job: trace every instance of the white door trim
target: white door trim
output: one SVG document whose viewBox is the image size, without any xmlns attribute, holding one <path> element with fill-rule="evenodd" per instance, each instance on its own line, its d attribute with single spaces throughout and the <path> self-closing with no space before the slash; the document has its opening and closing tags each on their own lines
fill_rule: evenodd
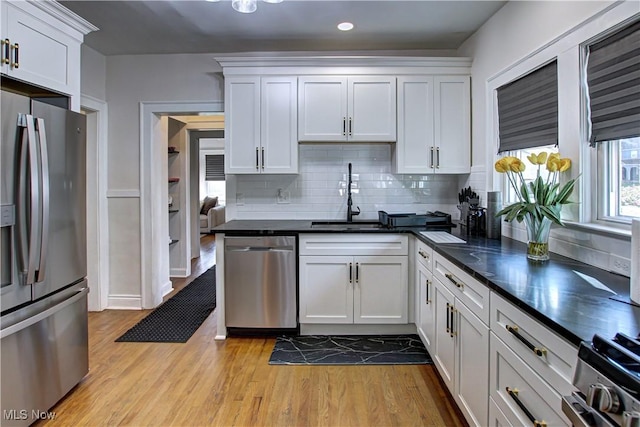
<svg viewBox="0 0 640 427">
<path fill-rule="evenodd" d="M 141 287 L 142 309 L 154 308 L 162 302 L 162 289 L 166 288 L 169 277 L 167 233 L 162 233 L 162 212 L 166 211 L 166 206 L 163 202 L 166 198 L 166 194 L 161 194 L 160 185 L 152 185 L 162 182 L 158 172 L 162 169 L 154 166 L 166 161 L 166 152 L 161 149 L 161 145 L 153 143 L 155 139 L 154 130 L 161 116 L 173 114 L 196 114 L 202 112 L 224 112 L 224 102 L 140 102 L 140 110 L 140 204 L 141 260 Z"/>
<path fill-rule="evenodd" d="M 105 101 L 86 95 L 81 95 L 81 109 L 89 113 L 89 117 L 95 115 L 95 133 L 91 136 L 87 135 L 87 162 L 86 166 L 87 186 L 86 207 L 87 215 L 87 256 L 88 266 L 87 275 L 90 291 L 88 301 L 88 311 L 102 311 L 108 306 L 109 284 L 109 227 L 107 189 L 107 173 L 108 113 L 108 106 Z"/>
</svg>

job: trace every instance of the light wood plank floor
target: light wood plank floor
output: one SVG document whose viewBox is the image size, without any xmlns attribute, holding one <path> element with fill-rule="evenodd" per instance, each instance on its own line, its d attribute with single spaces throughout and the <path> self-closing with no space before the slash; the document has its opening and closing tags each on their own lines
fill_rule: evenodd
<svg viewBox="0 0 640 427">
<path fill-rule="evenodd" d="M 440 381 L 434 366 L 417 365 L 401 366 L 270 366 L 268 360 L 275 340 L 271 338 L 230 338 L 225 341 L 215 341 L 217 319 L 215 311 L 186 344 L 144 343 L 117 343 L 113 341 L 146 315 L 149 311 L 105 311 L 89 315 L 90 372 L 78 386 L 52 409 L 57 417 L 52 421 L 42 421 L 37 425 L 94 426 L 102 425 L 141 426 L 462 426 L 467 425 Z M 215 248 L 213 235 L 201 238 L 203 255 L 193 262 L 193 277 L 175 281 L 176 292 L 212 265 L 215 259 Z"/>
</svg>

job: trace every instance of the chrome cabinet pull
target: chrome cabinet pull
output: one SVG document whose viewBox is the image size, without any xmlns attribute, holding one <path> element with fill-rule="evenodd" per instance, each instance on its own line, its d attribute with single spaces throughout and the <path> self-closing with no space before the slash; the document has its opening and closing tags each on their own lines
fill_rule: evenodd
<svg viewBox="0 0 640 427">
<path fill-rule="evenodd" d="M 353 275 L 353 268 L 352 263 L 349 263 L 349 283 L 352 283 Z"/>
<path fill-rule="evenodd" d="M 256 155 L 255 160 L 256 170 L 259 170 L 259 149 L 260 148 L 256 147 Z"/>
<path fill-rule="evenodd" d="M 261 151 L 262 156 L 261 159 L 261 167 L 263 171 L 265 167 L 265 151 L 264 146 Z"/>
<path fill-rule="evenodd" d="M 507 387 L 505 388 L 507 392 L 518 406 L 525 414 L 533 424 L 534 427 L 547 427 L 546 421 L 538 421 L 533 415 L 526 407 L 523 402 L 519 399 L 518 395 L 519 391 L 514 388 Z"/>
<path fill-rule="evenodd" d="M 359 283 L 359 263 L 356 263 L 356 267 L 355 282 L 358 283 Z"/>
<path fill-rule="evenodd" d="M 342 132 L 343 136 L 346 136 L 346 117 L 343 117 L 343 130 Z"/>
<path fill-rule="evenodd" d="M 349 136 L 352 136 L 352 119 L 353 118 L 349 117 Z"/>
<path fill-rule="evenodd" d="M 460 289 L 461 289 L 464 287 L 464 283 L 460 282 L 459 282 L 455 279 L 451 273 L 446 273 L 445 276 L 448 279 L 455 285 Z"/>
<path fill-rule="evenodd" d="M 439 147 L 437 147 L 436 150 L 436 168 L 439 168 L 440 166 L 440 154 Z"/>
<path fill-rule="evenodd" d="M 534 345 L 518 332 L 518 326 L 505 325 L 506 329 L 539 357 L 545 356 L 547 353 L 547 349 L 543 347 L 537 347 Z"/>
<path fill-rule="evenodd" d="M 434 147 L 431 147 L 430 150 L 430 168 L 434 169 Z"/>
</svg>

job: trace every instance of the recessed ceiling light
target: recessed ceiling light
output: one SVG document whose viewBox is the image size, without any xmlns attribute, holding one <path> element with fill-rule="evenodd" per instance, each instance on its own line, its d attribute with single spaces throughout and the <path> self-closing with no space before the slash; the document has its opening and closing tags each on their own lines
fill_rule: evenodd
<svg viewBox="0 0 640 427">
<path fill-rule="evenodd" d="M 350 22 L 342 22 L 337 25 L 337 28 L 342 31 L 348 31 L 353 29 L 354 28 L 354 24 Z"/>
</svg>

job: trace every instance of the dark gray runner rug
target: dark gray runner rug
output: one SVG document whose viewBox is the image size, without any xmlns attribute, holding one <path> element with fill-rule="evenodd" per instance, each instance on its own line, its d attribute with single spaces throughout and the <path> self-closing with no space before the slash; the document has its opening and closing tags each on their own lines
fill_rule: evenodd
<svg viewBox="0 0 640 427">
<path fill-rule="evenodd" d="M 417 335 L 378 335 L 374 336 L 278 336 L 269 361 L 272 365 L 350 365 L 355 364 L 362 365 L 371 364 L 375 365 L 404 364 L 432 364 L 433 362 L 426 349 Z"/>
<path fill-rule="evenodd" d="M 185 343 L 190 338 L 215 308 L 216 304 L 216 294 L 215 265 L 158 307 L 146 317 L 117 339 L 116 342 L 162 342 Z"/>
</svg>

